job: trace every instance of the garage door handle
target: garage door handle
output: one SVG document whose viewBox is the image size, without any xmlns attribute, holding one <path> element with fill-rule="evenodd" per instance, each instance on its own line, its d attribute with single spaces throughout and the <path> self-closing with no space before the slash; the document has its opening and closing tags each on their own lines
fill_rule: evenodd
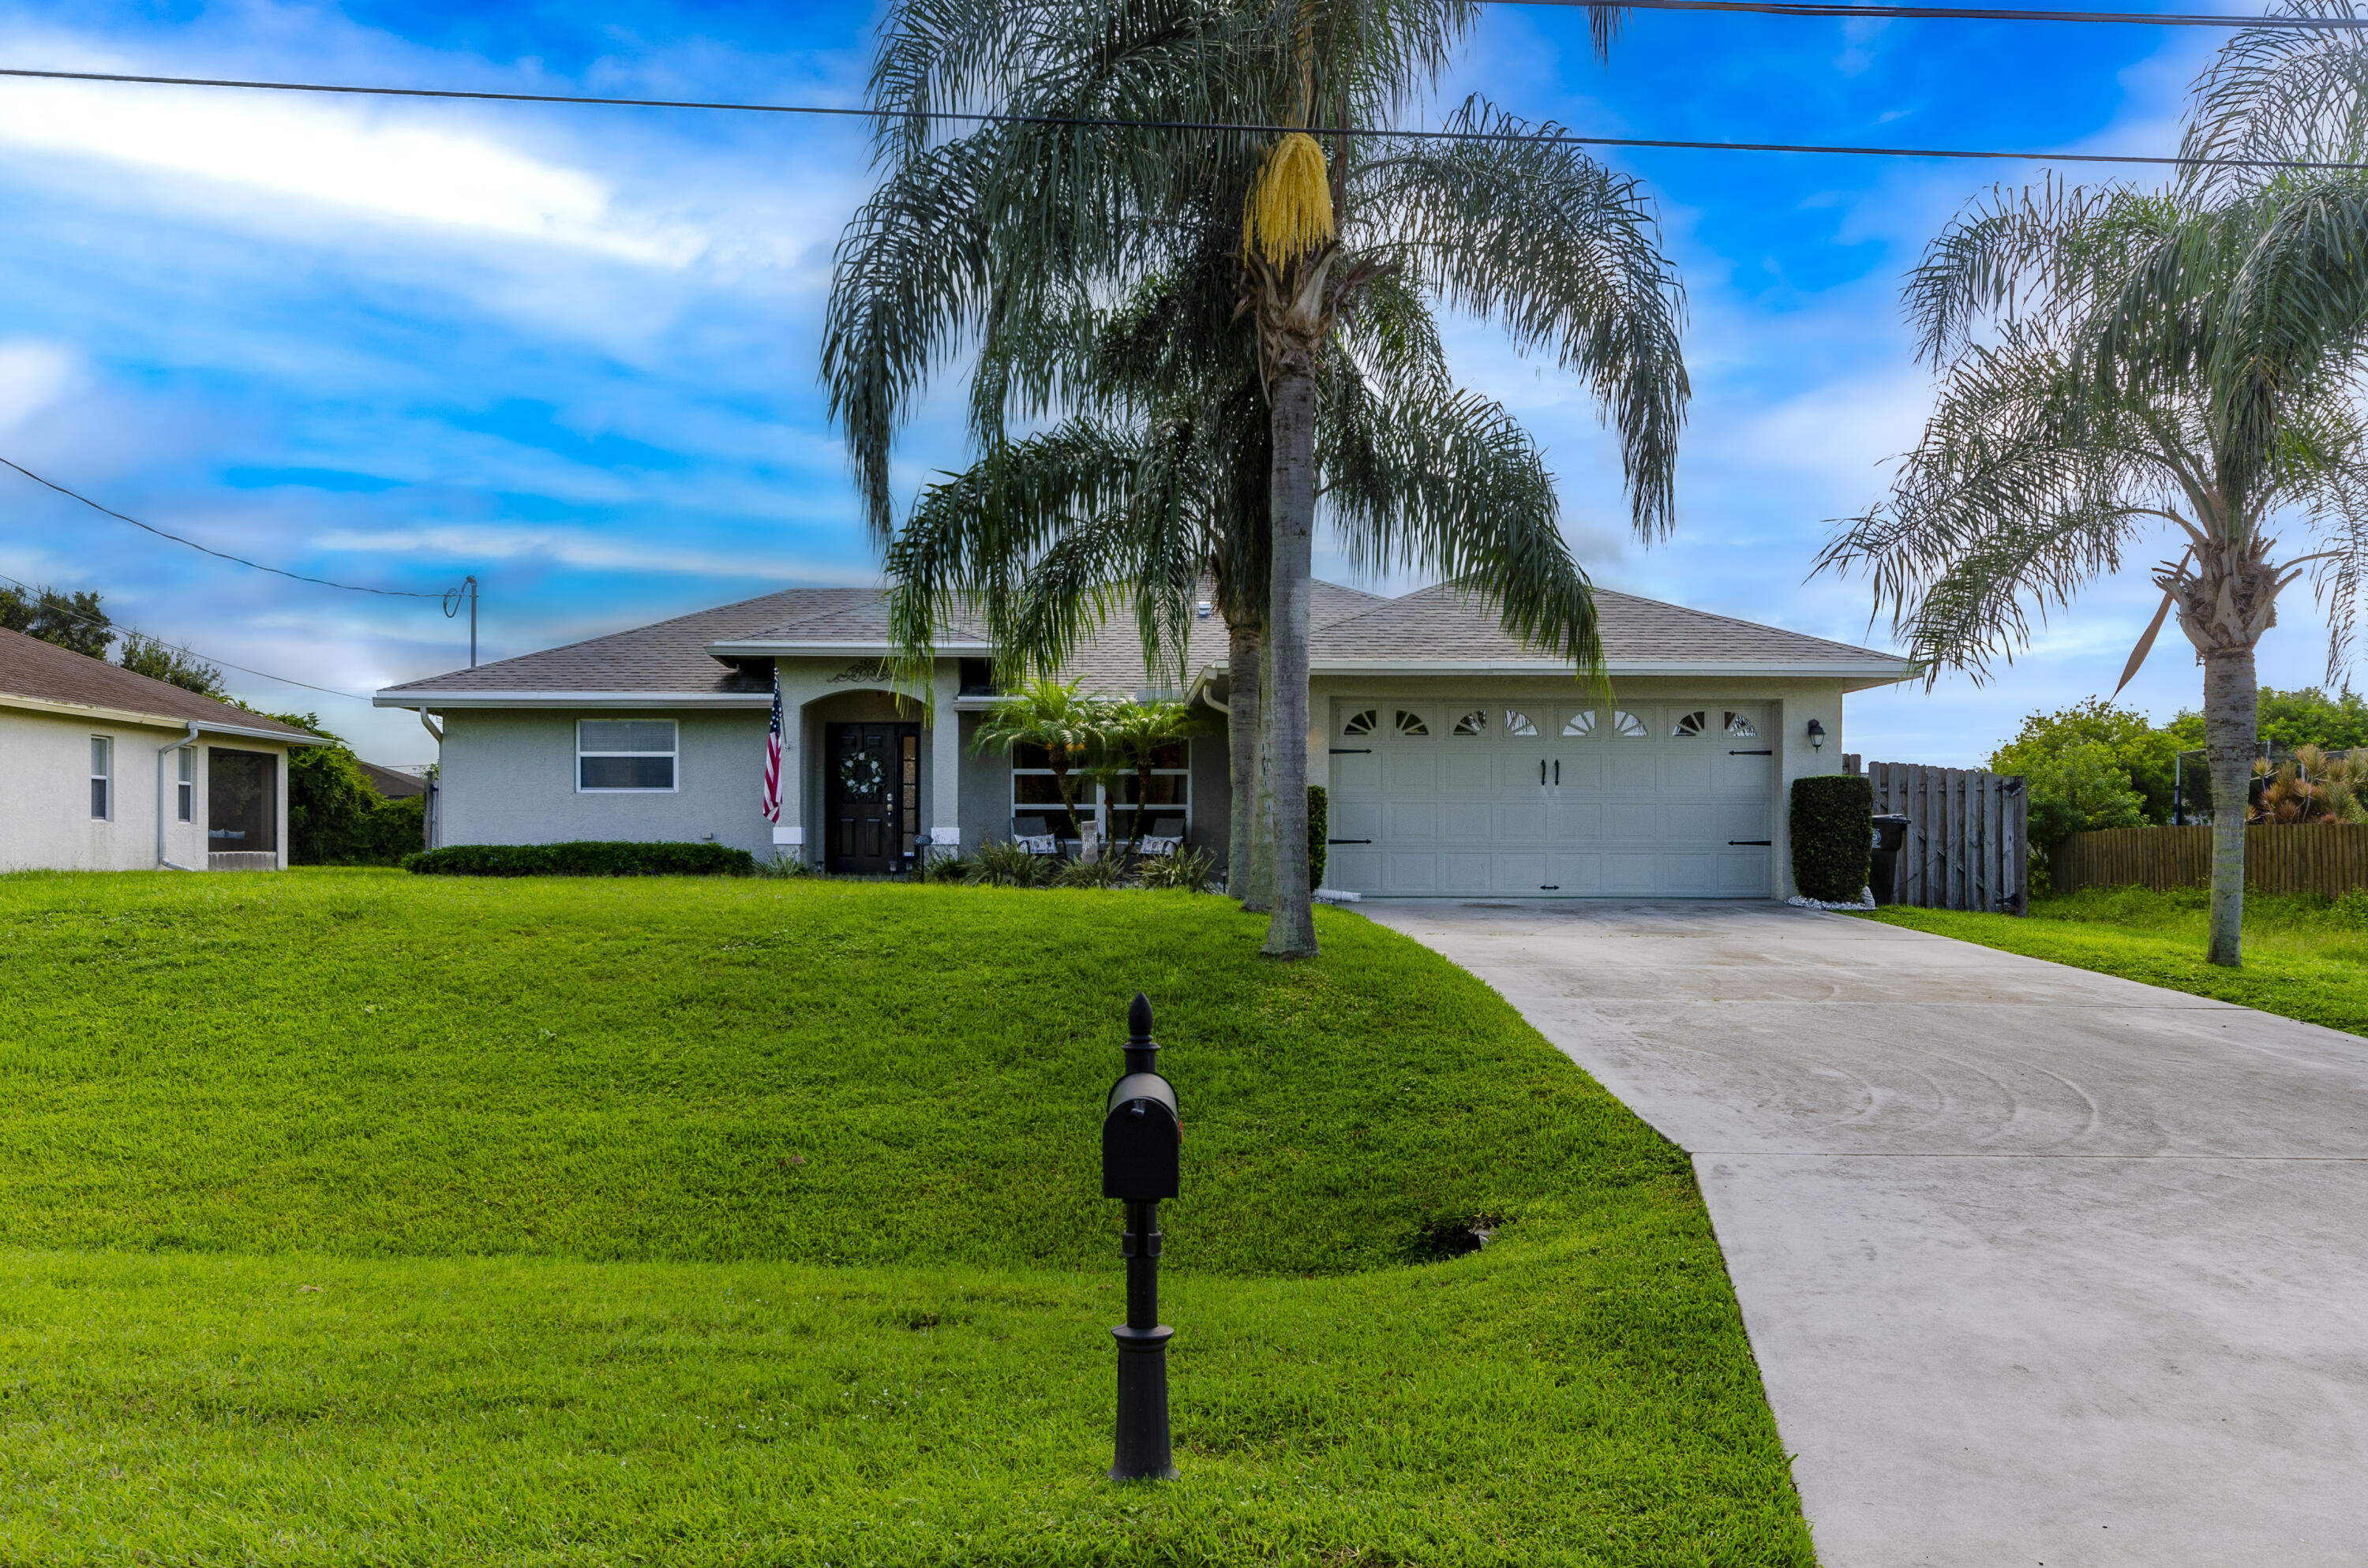
<svg viewBox="0 0 2368 1568">
<path fill-rule="evenodd" d="M 1371 755 L 1372 748 L 1330 748 L 1330 755 Z"/>
<path fill-rule="evenodd" d="M 1542 787 L 1547 783 L 1547 762 L 1543 759 L 1540 760 L 1540 781 Z"/>
<path fill-rule="evenodd" d="M 1762 840 L 1755 841 L 1729 840 L 1727 844 L 1731 846 L 1772 846 L 1772 841 Z"/>
<path fill-rule="evenodd" d="M 1349 839 L 1345 838 L 1329 838 L 1326 842 L 1330 845 L 1369 845 L 1373 841 L 1368 838 Z"/>
<path fill-rule="evenodd" d="M 1772 749 L 1759 749 L 1758 750 L 1730 750 L 1729 756 L 1748 755 L 1752 756 L 1772 756 Z"/>
<path fill-rule="evenodd" d="M 1559 759 L 1555 759 L 1554 766 L 1554 782 L 1558 788 L 1560 780 L 1559 777 L 1560 769 Z"/>
</svg>

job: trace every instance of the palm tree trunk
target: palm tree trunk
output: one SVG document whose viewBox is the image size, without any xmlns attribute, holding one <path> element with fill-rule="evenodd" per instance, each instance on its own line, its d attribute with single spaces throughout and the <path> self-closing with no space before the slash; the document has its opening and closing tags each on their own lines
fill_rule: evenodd
<svg viewBox="0 0 2368 1568">
<path fill-rule="evenodd" d="M 1249 891 L 1255 822 L 1259 806 L 1258 759 L 1261 639 L 1257 622 L 1247 618 L 1228 623 L 1228 734 L 1231 793 L 1231 811 L 1226 873 L 1228 891 L 1246 901 Z"/>
<path fill-rule="evenodd" d="M 1269 915 L 1273 906 L 1273 827 L 1271 809 L 1273 736 L 1271 707 L 1266 697 L 1273 690 L 1274 640 L 1260 634 L 1260 709 L 1254 739 L 1253 792 L 1250 806 L 1250 856 L 1243 899 L 1244 913 Z"/>
<path fill-rule="evenodd" d="M 2209 913 L 2209 962 L 2234 968 L 2241 966 L 2241 931 L 2245 881 L 2245 840 L 2252 764 L 2256 748 L 2258 693 L 2254 653 L 2248 649 L 2205 654 L 2204 721 L 2213 801 L 2213 849 Z"/>
<path fill-rule="evenodd" d="M 1318 950 L 1313 925 L 1308 846 L 1307 738 L 1309 730 L 1308 642 L 1315 497 L 1315 385 L 1312 358 L 1285 353 L 1278 356 L 1269 389 L 1273 437 L 1270 594 L 1266 636 L 1272 648 L 1272 683 L 1263 697 L 1273 740 L 1269 778 L 1274 862 L 1274 905 L 1263 951 L 1270 957 L 1313 957 Z"/>
</svg>

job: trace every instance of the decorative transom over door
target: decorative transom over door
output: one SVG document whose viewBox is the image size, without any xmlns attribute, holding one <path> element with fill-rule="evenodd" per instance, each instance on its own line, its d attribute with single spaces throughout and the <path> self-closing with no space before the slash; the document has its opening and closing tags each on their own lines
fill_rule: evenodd
<svg viewBox="0 0 2368 1568">
<path fill-rule="evenodd" d="M 887 722 L 844 722 L 826 725 L 825 869 L 833 872 L 860 875 L 885 875 L 913 868 L 919 818 L 919 725 Z"/>
<path fill-rule="evenodd" d="M 1771 893 L 1772 750 L 1763 705 L 1731 702 L 1583 702 L 1503 699 L 1338 699 L 1332 714 L 1331 886 L 1382 895 L 1767 897 Z"/>
</svg>

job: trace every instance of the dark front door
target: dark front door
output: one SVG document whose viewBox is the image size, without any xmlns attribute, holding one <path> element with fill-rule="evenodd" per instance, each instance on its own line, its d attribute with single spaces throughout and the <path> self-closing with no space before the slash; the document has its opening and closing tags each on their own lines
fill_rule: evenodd
<svg viewBox="0 0 2368 1568">
<path fill-rule="evenodd" d="M 919 725 L 887 722 L 827 724 L 826 729 L 826 870 L 841 874 L 882 875 L 912 869 L 919 822 Z"/>
</svg>

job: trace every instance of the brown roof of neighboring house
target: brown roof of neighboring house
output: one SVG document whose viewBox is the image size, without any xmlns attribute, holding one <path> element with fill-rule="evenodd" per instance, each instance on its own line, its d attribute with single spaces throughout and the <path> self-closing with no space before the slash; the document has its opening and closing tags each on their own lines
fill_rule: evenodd
<svg viewBox="0 0 2368 1568">
<path fill-rule="evenodd" d="M 357 758 L 357 767 L 385 799 L 393 800 L 425 794 L 427 781 L 420 776 Z"/>
<path fill-rule="evenodd" d="M 887 598 L 878 589 L 801 589 L 780 593 L 541 653 L 385 688 L 380 699 L 395 703 L 439 694 L 648 693 L 655 697 L 761 697 L 770 688 L 759 662 L 769 656 L 888 647 Z M 1503 631 L 1496 611 L 1477 597 L 1441 586 L 1388 598 L 1319 580 L 1312 587 L 1310 656 L 1317 669 L 1456 667 L 1538 663 L 1552 658 Z M 1598 588 L 1596 597 L 1605 657 L 1615 672 L 1702 666 L 1895 678 L 1907 668 L 1900 656 Z M 1100 689 L 1135 692 L 1169 684 L 1148 676 L 1132 617 L 1114 619 L 1058 673 Z M 1187 677 L 1225 663 L 1228 638 L 1222 619 L 1195 621 L 1187 649 Z M 962 650 L 986 642 L 985 626 L 964 617 L 940 630 L 940 648 Z"/>
<path fill-rule="evenodd" d="M 280 722 L 125 669 L 110 663 L 12 631 L 0 630 L 0 707 L 12 698 L 139 715 L 176 725 L 194 722 L 202 726 L 286 736 L 292 741 L 313 744 L 317 738 Z"/>
</svg>

